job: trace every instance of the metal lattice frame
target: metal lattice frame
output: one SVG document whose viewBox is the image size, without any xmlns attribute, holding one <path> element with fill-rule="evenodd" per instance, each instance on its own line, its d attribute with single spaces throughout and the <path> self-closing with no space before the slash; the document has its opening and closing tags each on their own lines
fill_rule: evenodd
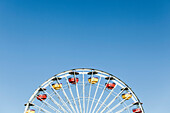
<svg viewBox="0 0 170 113">
<path fill-rule="evenodd" d="M 30 98 L 26 105 L 24 113 L 25 113 L 30 109 L 34 108 L 38 113 L 44 112 L 45 113 L 68 113 L 66 112 L 73 113 L 96 113 L 100 112 L 101 113 L 105 112 L 110 113 L 110 112 L 115 113 L 119 113 L 123 112 L 130 113 L 132 108 L 136 106 L 141 109 L 142 113 L 144 113 L 144 111 L 140 101 L 130 87 L 118 78 L 113 75 L 106 72 L 95 69 L 84 68 L 80 68 L 78 69 L 74 69 L 66 71 L 63 72 L 55 75 L 46 81 L 37 89 L 36 90 Z M 64 83 L 61 89 L 60 90 L 56 90 L 52 87 L 52 83 L 54 83 L 55 82 L 59 83 L 63 82 Z M 127 100 L 121 98 L 122 93 L 126 91 L 126 92 L 130 92 L 132 95 L 131 99 Z M 74 85 L 70 84 L 67 77 L 71 77 L 75 79 L 77 78 L 75 77 L 79 78 L 80 81 Z M 117 85 L 113 88 L 114 89 L 108 90 L 104 84 L 104 82 L 107 83 L 113 82 Z M 38 95 L 38 94 L 43 93 L 47 95 L 47 99 L 45 100 L 39 101 L 36 99 Z M 88 77 L 94 78 L 93 77 L 98 77 L 98 83 L 94 84 L 88 82 Z"/>
</svg>

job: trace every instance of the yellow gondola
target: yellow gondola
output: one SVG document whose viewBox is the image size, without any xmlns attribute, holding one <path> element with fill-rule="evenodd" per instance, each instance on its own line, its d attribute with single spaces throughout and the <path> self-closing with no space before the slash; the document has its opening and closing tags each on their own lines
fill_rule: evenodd
<svg viewBox="0 0 170 113">
<path fill-rule="evenodd" d="M 35 110 L 31 109 L 32 110 L 27 110 L 26 113 L 35 113 Z"/>
<path fill-rule="evenodd" d="M 88 79 L 89 83 L 94 84 L 98 82 L 98 78 L 96 77 L 91 78 L 91 77 Z"/>
<path fill-rule="evenodd" d="M 62 83 L 55 83 L 57 84 L 52 84 L 52 87 L 56 90 L 58 90 L 62 88 Z"/>
<path fill-rule="evenodd" d="M 126 100 L 129 100 L 132 96 L 133 95 L 129 92 L 127 93 L 122 94 L 122 98 Z"/>
</svg>

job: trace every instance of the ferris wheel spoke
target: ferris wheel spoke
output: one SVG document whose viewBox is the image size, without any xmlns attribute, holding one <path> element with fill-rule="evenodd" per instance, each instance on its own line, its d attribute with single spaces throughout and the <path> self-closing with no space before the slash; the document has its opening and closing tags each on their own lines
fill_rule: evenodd
<svg viewBox="0 0 170 113">
<path fill-rule="evenodd" d="M 62 86 L 61 88 L 63 93 L 70 106 L 75 113 L 75 110 L 68 97 L 66 93 L 65 92 L 64 88 Z M 59 83 L 61 82 L 59 81 L 57 77 L 58 84 Z"/>
<path fill-rule="evenodd" d="M 41 102 L 54 111 L 57 112 L 62 113 L 50 104 L 47 102 L 43 100 L 41 100 Z M 37 95 L 36 97 L 38 97 Z"/>
<path fill-rule="evenodd" d="M 67 77 L 65 77 L 67 84 L 69 88 L 70 93 L 74 104 L 76 108 L 77 113 L 79 113 L 79 111 L 74 97 L 72 91 L 71 87 L 68 81 Z"/>
<path fill-rule="evenodd" d="M 80 113 L 82 113 L 82 111 L 80 99 L 79 95 L 78 86 L 76 82 L 76 88 L 78 100 L 80 111 Z M 74 78 L 76 81 L 75 70 L 74 72 Z"/>
<path fill-rule="evenodd" d="M 113 107 L 108 111 L 108 113 L 112 112 L 112 111 L 122 104 L 122 103 L 126 101 L 125 99 L 123 100 Z"/>
<path fill-rule="evenodd" d="M 84 84 L 85 86 L 84 81 L 84 72 L 83 75 L 83 113 L 85 113 L 85 100 L 84 96 L 85 92 L 85 88 Z"/>
<path fill-rule="evenodd" d="M 52 113 L 47 110 L 37 105 L 34 105 L 33 107 L 40 110 L 41 111 L 43 111 L 45 113 Z"/>
<path fill-rule="evenodd" d="M 89 94 L 88 97 L 88 101 L 87 106 L 86 113 L 88 113 L 89 102 L 90 100 L 91 88 L 92 84 L 90 84 Z M 93 69 L 92 71 L 91 78 L 93 78 Z M 91 80 L 91 82 L 92 82 L 92 81 Z"/>
<path fill-rule="evenodd" d="M 92 102 L 91 107 L 89 113 L 91 112 L 94 101 L 96 97 L 96 96 L 99 86 L 101 80 L 101 76 L 99 79 L 99 81 L 95 92 Z"/>
<path fill-rule="evenodd" d="M 102 110 L 101 113 L 105 111 L 113 102 L 117 99 L 124 90 L 126 88 L 123 88 L 117 95 L 116 97 L 115 95 L 115 98 Z"/>
<path fill-rule="evenodd" d="M 128 96 L 120 102 L 108 111 L 108 113 L 110 113 L 111 112 L 119 106 L 126 101 L 127 97 L 128 98 L 130 97 Z"/>
<path fill-rule="evenodd" d="M 49 97 L 50 100 L 60 108 L 63 112 L 67 112 L 60 104 L 59 105 L 57 101 L 56 103 L 56 101 L 47 91 L 43 90 Z"/>
<path fill-rule="evenodd" d="M 49 81 L 44 87 L 46 87 L 50 85 L 53 81 Z"/>
<path fill-rule="evenodd" d="M 59 99 L 66 108 L 66 109 L 72 113 L 72 112 L 69 108 L 65 102 L 60 96 L 57 92 L 56 90 L 55 92 L 55 90 L 51 85 L 50 83 L 50 87 L 54 93 Z"/>
<path fill-rule="evenodd" d="M 102 97 L 106 88 L 106 86 L 105 86 L 97 102 L 94 108 L 92 113 L 94 113 L 94 112 L 98 105 L 100 100 Z M 107 82 L 107 85 L 110 81 L 110 77 L 111 79 L 110 75 L 109 78 Z"/>
<path fill-rule="evenodd" d="M 132 107 L 134 104 L 131 104 L 118 111 L 115 113 L 120 113 Z"/>
<path fill-rule="evenodd" d="M 114 89 L 111 90 L 111 91 L 105 99 L 96 112 L 96 113 L 100 112 L 99 111 L 105 103 L 112 93 L 116 87 L 118 85 L 116 85 Z"/>
</svg>

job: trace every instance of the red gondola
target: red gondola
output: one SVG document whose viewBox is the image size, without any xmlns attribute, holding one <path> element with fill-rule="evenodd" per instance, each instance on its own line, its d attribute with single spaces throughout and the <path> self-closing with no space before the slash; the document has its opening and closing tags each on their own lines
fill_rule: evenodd
<svg viewBox="0 0 170 113">
<path fill-rule="evenodd" d="M 142 113 L 141 109 L 139 108 L 135 108 L 134 110 L 133 108 L 133 113 Z"/>
<path fill-rule="evenodd" d="M 116 84 L 114 83 L 106 83 L 105 86 L 106 84 L 106 88 L 111 89 L 113 89 L 114 88 Z"/>
<path fill-rule="evenodd" d="M 75 81 L 75 78 L 69 78 L 68 80 L 71 84 L 75 84 L 78 83 L 79 79 L 77 77 Z"/>
<path fill-rule="evenodd" d="M 37 98 L 37 99 L 41 101 L 46 99 L 47 97 L 47 95 L 45 94 L 40 94 L 42 95 L 38 95 Z"/>
</svg>

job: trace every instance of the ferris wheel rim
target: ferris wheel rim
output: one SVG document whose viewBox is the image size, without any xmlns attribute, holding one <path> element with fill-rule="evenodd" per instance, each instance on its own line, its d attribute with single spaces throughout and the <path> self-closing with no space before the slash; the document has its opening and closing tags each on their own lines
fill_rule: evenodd
<svg viewBox="0 0 170 113">
<path fill-rule="evenodd" d="M 142 111 L 142 113 L 144 113 L 144 111 L 143 106 L 142 106 L 140 101 L 136 94 L 134 92 L 131 88 L 132 87 L 130 87 L 124 82 L 120 79 L 114 75 L 104 71 L 92 68 L 74 68 L 76 69 L 71 69 L 61 72 L 57 74 L 56 74 L 41 84 L 35 91 L 29 99 L 29 100 L 26 105 L 26 107 L 24 111 L 24 113 L 26 113 L 26 109 L 27 110 L 30 103 L 32 103 L 31 100 L 32 102 L 34 97 L 40 89 L 41 87 L 42 89 L 42 86 L 49 82 L 49 84 L 51 80 L 52 82 L 52 79 L 63 74 L 65 74 L 69 72 L 78 71 L 91 71 L 91 70 L 102 73 L 103 74 L 109 75 L 113 77 L 115 78 L 113 79 L 115 79 L 119 82 L 123 84 L 123 85 L 127 87 L 124 88 L 128 88 L 128 90 L 132 93 L 139 104 L 140 107 Z M 77 84 L 76 85 L 77 87 Z"/>
</svg>

